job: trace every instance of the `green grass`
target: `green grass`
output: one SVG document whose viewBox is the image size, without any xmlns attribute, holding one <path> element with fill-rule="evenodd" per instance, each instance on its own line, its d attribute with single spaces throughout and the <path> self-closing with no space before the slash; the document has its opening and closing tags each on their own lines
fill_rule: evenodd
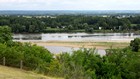
<svg viewBox="0 0 140 79">
<path fill-rule="evenodd" d="M 0 65 L 0 79 L 64 79 L 62 78 L 55 78 L 46 76 L 39 74 L 29 71 L 22 70 L 20 69 L 14 68 L 3 66 Z"/>
<path fill-rule="evenodd" d="M 120 42 L 122 43 L 116 42 L 96 42 L 97 45 L 101 46 L 106 47 L 119 48 L 124 48 L 128 46 L 129 46 L 130 43 Z"/>
</svg>

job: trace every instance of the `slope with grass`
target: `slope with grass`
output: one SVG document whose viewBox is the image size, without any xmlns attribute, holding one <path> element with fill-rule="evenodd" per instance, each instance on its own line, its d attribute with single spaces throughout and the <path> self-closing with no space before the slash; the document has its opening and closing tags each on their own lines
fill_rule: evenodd
<svg viewBox="0 0 140 79">
<path fill-rule="evenodd" d="M 29 71 L 27 71 L 15 68 L 8 67 L 4 66 L 0 66 L 0 79 L 63 79 L 61 78 L 57 78 L 49 77 L 39 74 Z"/>
</svg>

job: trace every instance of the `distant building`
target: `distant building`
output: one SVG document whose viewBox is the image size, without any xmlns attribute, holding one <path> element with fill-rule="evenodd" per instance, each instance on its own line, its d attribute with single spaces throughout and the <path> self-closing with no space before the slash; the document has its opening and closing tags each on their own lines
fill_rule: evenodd
<svg viewBox="0 0 140 79">
<path fill-rule="evenodd" d="M 102 15 L 102 17 L 108 17 L 108 15 Z"/>
<path fill-rule="evenodd" d="M 65 26 L 61 26 L 63 29 L 67 27 Z"/>
<path fill-rule="evenodd" d="M 21 17 L 28 18 L 32 18 L 32 16 L 23 16 Z M 19 17 L 20 17 L 20 16 L 19 15 Z"/>
<path fill-rule="evenodd" d="M 99 27 L 99 30 L 103 29 L 101 28 L 103 27 Z"/>
</svg>

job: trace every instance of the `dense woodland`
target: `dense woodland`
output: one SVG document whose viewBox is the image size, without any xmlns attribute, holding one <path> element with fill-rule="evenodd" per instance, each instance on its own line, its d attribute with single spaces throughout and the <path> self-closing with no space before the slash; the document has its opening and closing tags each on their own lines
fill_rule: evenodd
<svg viewBox="0 0 140 79">
<path fill-rule="evenodd" d="M 140 30 L 140 16 L 121 17 L 117 16 L 109 16 L 105 17 L 101 16 L 93 16 L 75 15 L 68 15 L 50 16 L 6 16 L 2 15 L 4 16 L 0 16 L 0 26 L 4 26 L 6 25 L 12 28 L 12 32 L 17 33 L 40 33 L 45 32 L 43 33 L 54 32 L 106 32 L 104 31 L 113 32 L 118 32 L 127 31 L 127 32 L 131 31 L 135 31 Z"/>
<path fill-rule="evenodd" d="M 7 26 L 2 26 L 4 27 L 0 27 L 0 64 L 4 63 L 3 62 L 3 57 L 5 57 L 6 61 L 5 65 L 8 66 L 15 67 L 19 67 L 19 63 L 21 59 L 23 62 L 23 69 L 28 70 L 32 70 L 38 72 L 38 73 L 42 73 L 46 75 L 54 76 L 58 77 L 62 77 L 66 79 L 139 79 L 140 77 L 140 39 L 138 38 L 137 38 L 132 41 L 131 42 L 129 47 L 122 49 L 110 49 L 106 50 L 107 54 L 103 56 L 98 55 L 95 51 L 95 49 L 87 49 L 83 48 L 79 50 L 75 51 L 72 52 L 74 53 L 63 53 L 58 55 L 54 55 L 52 54 L 46 49 L 42 47 L 30 44 L 31 43 L 25 43 L 13 42 L 11 37 L 11 29 Z"/>
</svg>

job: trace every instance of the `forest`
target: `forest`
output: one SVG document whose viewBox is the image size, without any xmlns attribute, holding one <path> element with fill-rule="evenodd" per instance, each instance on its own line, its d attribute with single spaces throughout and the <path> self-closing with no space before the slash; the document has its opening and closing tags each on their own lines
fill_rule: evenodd
<svg viewBox="0 0 140 79">
<path fill-rule="evenodd" d="M 0 18 L 0 26 L 6 26 L 4 25 L 11 27 L 13 33 L 47 33 L 64 32 L 86 32 L 90 33 L 95 32 L 127 32 L 140 30 L 140 16 L 121 17 L 117 16 L 109 16 L 105 17 L 101 16 L 95 16 L 77 15 L 67 15 L 49 16 L 17 16 L 11 15 L 7 16 L 1 15 Z"/>
<path fill-rule="evenodd" d="M 4 27 L 0 27 L 0 63 L 2 66 L 3 62 L 3 57 L 5 57 L 5 61 L 6 61 L 5 65 L 7 66 L 19 68 L 19 63 L 21 59 L 23 62 L 23 69 L 28 70 L 32 70 L 38 72 L 36 73 L 41 73 L 45 75 L 48 75 L 56 77 L 61 77 L 67 79 L 139 79 L 140 77 L 140 40 L 139 38 L 135 38 L 135 39 L 131 41 L 130 46 L 127 47 L 122 49 L 111 49 L 111 48 L 106 50 L 106 55 L 102 56 L 98 55 L 93 47 L 93 49 L 80 48 L 82 49 L 75 51 L 71 52 L 73 53 L 66 52 L 61 54 L 55 55 L 50 52 L 46 49 L 42 47 L 28 43 L 24 43 L 16 42 L 12 41 L 12 37 L 11 28 L 7 26 L 2 26 Z"/>
</svg>

